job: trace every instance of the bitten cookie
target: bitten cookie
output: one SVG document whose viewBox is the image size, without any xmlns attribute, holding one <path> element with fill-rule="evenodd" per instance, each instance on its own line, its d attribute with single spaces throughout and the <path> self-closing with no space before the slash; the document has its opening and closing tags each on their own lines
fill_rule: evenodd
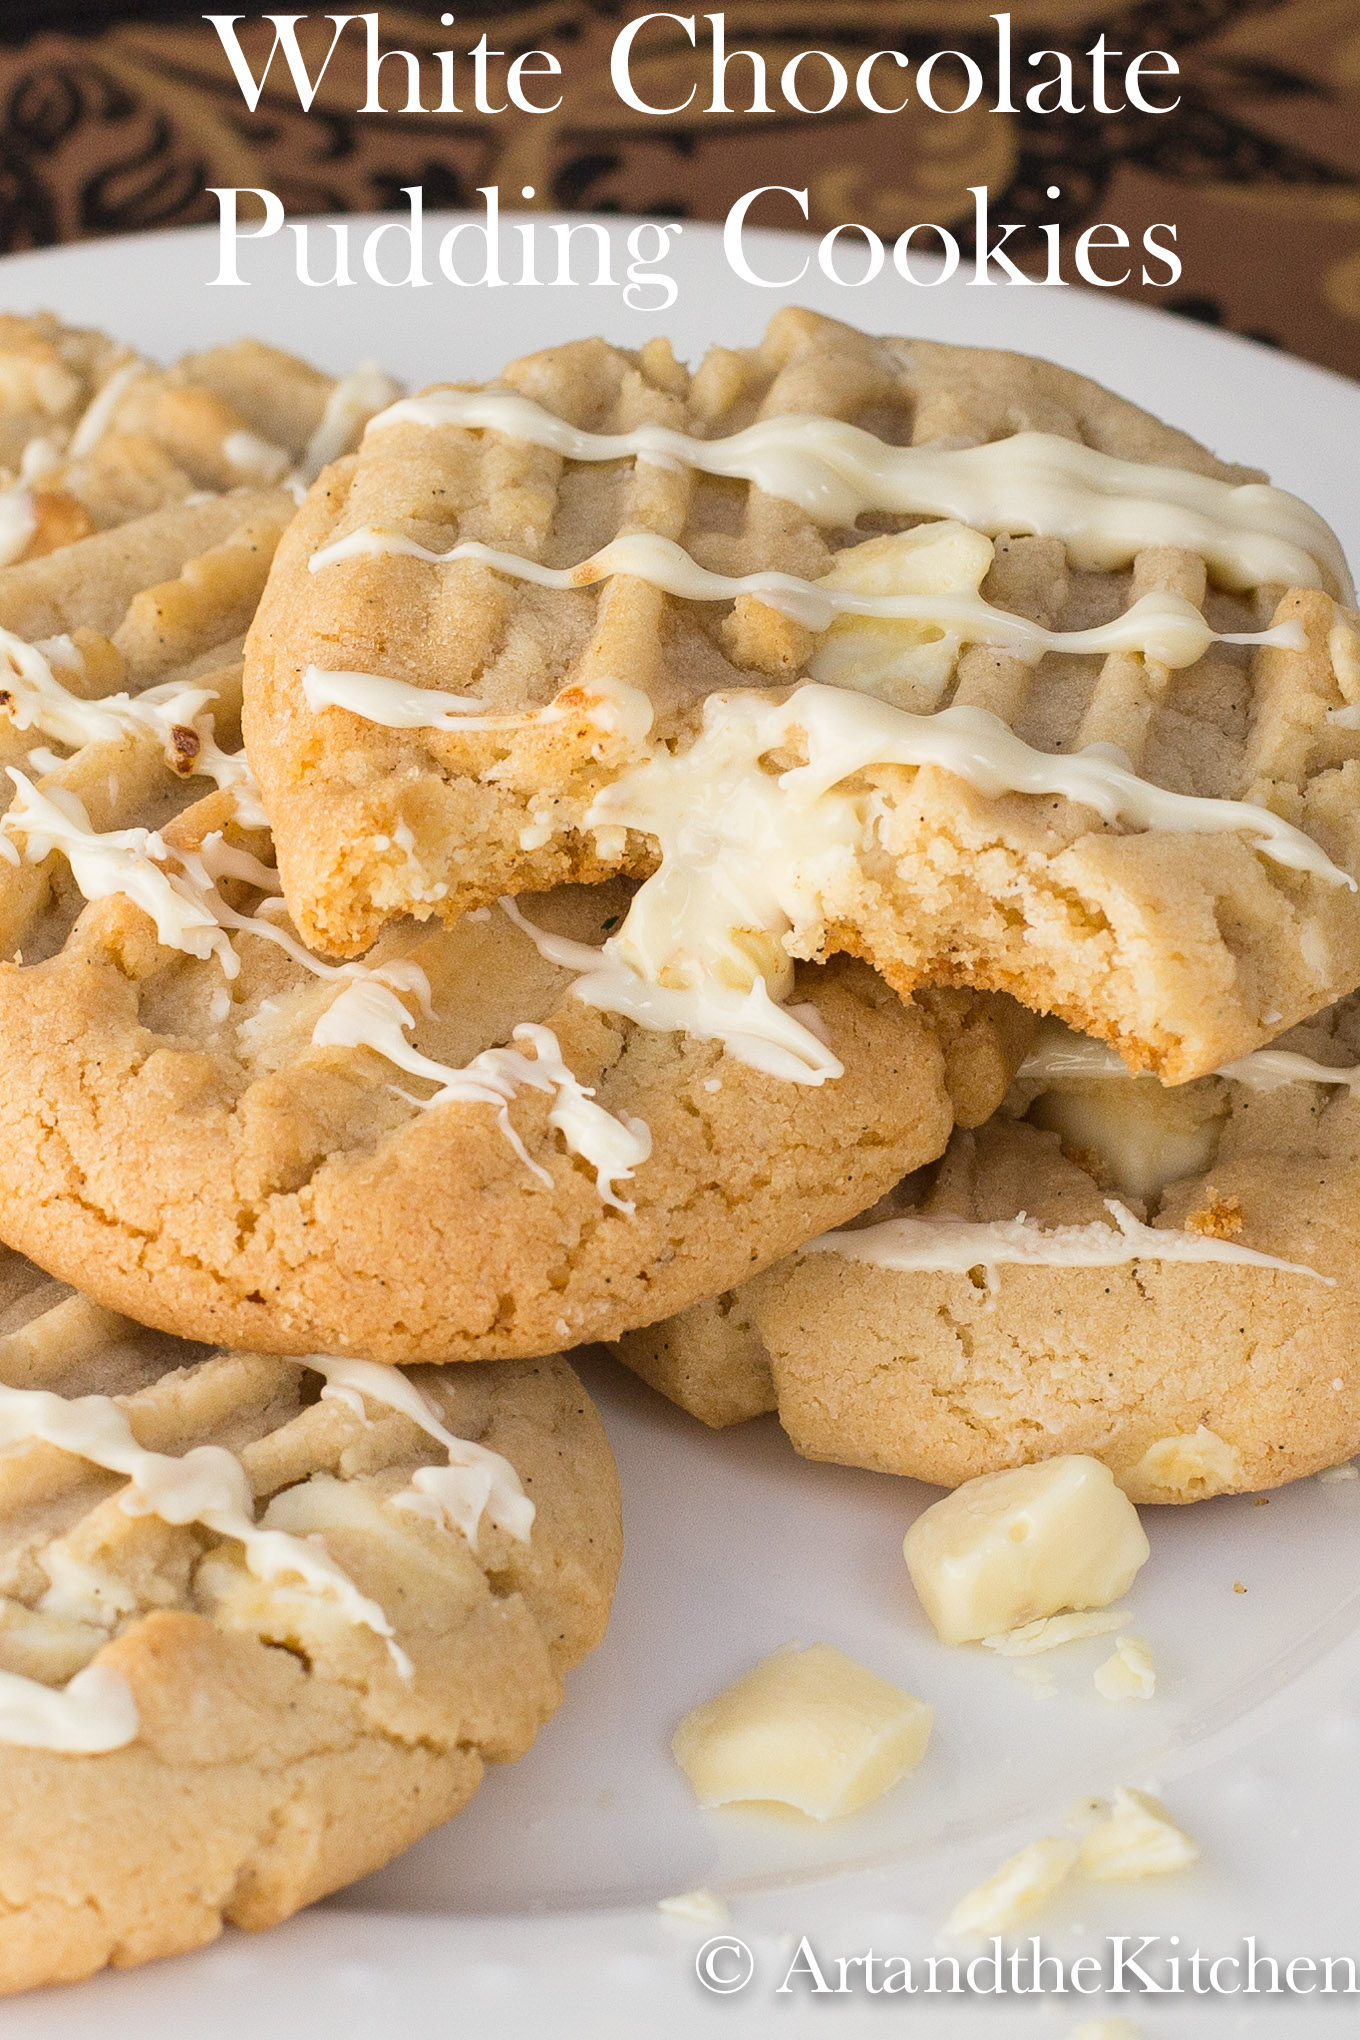
<svg viewBox="0 0 1360 2040">
<path fill-rule="evenodd" d="M 1173 1091 L 1129 1074 L 1098 1044 L 1046 1029 L 1004 1109 L 981 1129 L 957 1132 L 943 1161 L 902 1184 L 864 1223 L 814 1243 L 747 1286 L 619 1343 L 617 1351 L 645 1379 L 709 1423 L 728 1423 L 774 1408 L 800 1453 L 955 1486 L 973 1476 L 1070 1452 L 1103 1458 L 1135 1502 L 1179 1502 L 1273 1486 L 1342 1462 L 1360 1450 L 1360 1000 L 1352 998 L 1219 1075 Z"/>
<path fill-rule="evenodd" d="M 5 1838 L 5 1905 L 0 1917 L 0 1991 L 64 1981 L 198 1947 L 230 1923 L 263 1928 L 381 1864 L 467 1803 L 488 1764 L 519 1757 L 562 1699 L 561 1678 L 603 1635 L 621 1551 L 618 1488 L 608 1441 L 577 1379 L 561 1359 L 411 1374 L 318 1358 L 304 1363 L 183 1346 L 103 1310 L 8 1255 L 0 1271 L 0 1811 Z"/>
<path fill-rule="evenodd" d="M 601 955 L 575 959 L 596 1004 L 623 1013 L 662 999 L 681 1024 L 748 989 L 787 1002 L 794 958 L 860 953 L 905 994 L 932 980 L 1002 990 L 1114 1043 L 1128 1062 L 1182 1082 L 1249 1050 L 1360 983 L 1359 638 L 1339 544 L 1313 511 L 1080 376 L 1019 356 L 871 336 L 789 309 L 752 350 L 714 349 L 691 375 L 659 340 L 630 355 L 594 340 L 526 357 L 487 388 L 432 390 L 374 418 L 358 454 L 320 479 L 281 548 L 247 648 L 245 736 L 276 831 L 283 891 L 303 935 L 326 954 L 357 955 L 395 915 L 450 918 L 493 896 L 626 870 L 649 879 Z"/>
</svg>

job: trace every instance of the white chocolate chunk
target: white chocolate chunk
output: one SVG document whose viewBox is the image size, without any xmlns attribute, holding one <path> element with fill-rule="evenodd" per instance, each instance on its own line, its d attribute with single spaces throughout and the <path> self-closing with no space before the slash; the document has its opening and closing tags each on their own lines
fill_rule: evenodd
<svg viewBox="0 0 1360 2040">
<path fill-rule="evenodd" d="M 1156 1688 L 1156 1672 L 1150 1648 L 1144 1638 L 1134 1635 L 1118 1636 L 1114 1654 L 1093 1672 L 1094 1685 L 1102 1697 L 1113 1700 L 1152 1699 Z"/>
<path fill-rule="evenodd" d="M 990 1876 L 959 1900 L 941 1928 L 943 1938 L 968 1939 L 1006 1933 L 1039 1910 L 1068 1877 L 1078 1859 L 1078 1843 L 1067 1838 L 1044 1837 L 1026 1845 Z"/>
<path fill-rule="evenodd" d="M 823 635 L 807 666 L 809 677 L 817 683 L 852 686 L 877 694 L 917 713 L 934 708 L 955 667 L 964 641 L 957 625 L 861 616 L 840 616 Z M 918 525 L 908 532 L 872 539 L 839 552 L 820 587 L 872 595 L 970 595 L 979 601 L 981 586 L 993 563 L 994 547 L 983 534 L 952 522 Z"/>
<path fill-rule="evenodd" d="M 714 1699 L 695 1707 L 676 1728 L 671 1750 L 704 1807 L 746 1801 L 777 1801 L 819 1820 L 846 1815 L 874 1801 L 914 1769 L 927 1747 L 933 1709 L 829 1645 L 815 1644 L 799 1651 L 788 1647 L 762 1662 Z"/>
<path fill-rule="evenodd" d="M 730 1909 L 720 1897 L 705 1886 L 690 1891 L 658 1900 L 657 1910 L 667 1915 L 702 1925 L 725 1925 L 732 1919 Z"/>
<path fill-rule="evenodd" d="M 1151 1076 L 1134 1076 L 1123 1070 L 1119 1077 L 1062 1083 L 1038 1097 L 1028 1116 L 1033 1124 L 1058 1133 L 1065 1149 L 1093 1152 L 1119 1194 L 1142 1199 L 1153 1196 L 1175 1180 L 1204 1174 L 1213 1164 L 1228 1111 L 1227 1095 L 1215 1084 L 1168 1088 Z"/>
<path fill-rule="evenodd" d="M 1136 1511 L 1101 1462 L 1084 1455 L 1066 1455 L 1039 1464 L 977 1477 L 925 1511 L 907 1531 L 903 1554 L 919 1599 L 943 1642 L 972 1642 L 1069 1610 L 1106 1606 L 1123 1595 L 1150 1553 Z"/>
<path fill-rule="evenodd" d="M 1005 1657 L 1026 1657 L 1046 1652 L 1072 1641 L 1084 1640 L 1113 1632 L 1127 1619 L 1127 1610 L 1100 1610 L 1060 1615 L 1029 1622 L 1009 1631 L 981 1638 L 983 1646 Z"/>
<path fill-rule="evenodd" d="M 1116 1792 L 1109 1815 L 1088 1831 L 1080 1846 L 1080 1867 L 1085 1875 L 1099 1881 L 1127 1881 L 1168 1874 L 1184 1869 L 1197 1860 L 1200 1851 L 1193 1839 L 1174 1823 L 1164 1806 L 1151 1795 L 1123 1786 Z"/>
<path fill-rule="evenodd" d="M 1243 1475 L 1239 1451 L 1207 1426 L 1199 1425 L 1194 1433 L 1163 1438 L 1150 1445 L 1135 1466 L 1120 1475 L 1121 1486 L 1137 1486 L 1140 1493 L 1151 1489 L 1169 1499 L 1191 1500 L 1238 1485 Z"/>
<path fill-rule="evenodd" d="M 13 486 L 0 492 L 0 567 L 21 559 L 37 529 L 37 518 L 32 492 L 27 486 Z"/>
</svg>

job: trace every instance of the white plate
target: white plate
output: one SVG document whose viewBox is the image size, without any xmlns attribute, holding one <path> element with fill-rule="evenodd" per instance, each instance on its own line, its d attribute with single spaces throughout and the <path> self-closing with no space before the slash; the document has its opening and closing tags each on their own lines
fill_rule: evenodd
<svg viewBox="0 0 1360 2040">
<path fill-rule="evenodd" d="M 913 1600 L 899 1556 L 904 1527 L 933 1493 L 913 1483 L 797 1461 L 773 1420 L 710 1435 L 600 1360 L 585 1366 L 618 1454 L 627 1507 L 627 1557 L 608 1641 L 571 1680 L 565 1707 L 523 1763 L 490 1776 L 466 1814 L 379 1874 L 267 1937 L 229 1936 L 206 1953 L 7 2006 L 3 2026 L 12 2040 L 129 2040 L 190 2022 L 197 2040 L 323 2033 L 363 2040 L 410 2030 L 482 2035 L 686 2035 L 717 2029 L 790 2034 L 884 2015 L 863 1993 L 826 2003 L 774 1989 L 804 1931 L 824 1961 L 867 1949 L 921 1957 L 951 1900 L 1024 1840 L 1055 1829 L 1078 1797 L 1155 1781 L 1204 1846 L 1201 1868 L 1163 1883 L 1072 1890 L 1041 1921 L 1045 1946 L 1072 1957 L 1112 1934 L 1159 1934 L 1231 1955 L 1247 1933 L 1276 1957 L 1360 1954 L 1354 1921 L 1356 1759 L 1360 1752 L 1360 1483 L 1305 1482 L 1270 1498 L 1144 1511 L 1154 1555 L 1127 1601 L 1156 1654 L 1161 1684 L 1151 1704 L 1100 1702 L 1090 1676 L 1109 1642 L 1078 1645 L 1043 1661 L 1060 1691 L 1040 1699 L 1007 1662 L 939 1646 Z M 371 354 L 408 382 L 491 373 L 509 355 L 596 330 L 632 344 L 660 328 L 691 358 L 711 339 L 750 342 L 787 293 L 737 283 L 714 229 L 688 226 L 672 263 L 680 294 L 669 313 L 629 312 L 616 289 L 303 289 L 281 240 L 247 251 L 245 289 L 208 289 L 216 243 L 207 229 L 45 252 L 0 263 L 0 310 L 49 306 L 71 320 L 101 324 L 158 356 L 252 332 L 340 370 Z M 1214 332 L 1083 292 L 957 285 L 914 290 L 895 278 L 841 290 L 812 266 L 796 300 L 867 326 L 1042 353 L 1100 378 L 1234 458 L 1260 463 L 1318 506 L 1360 556 L 1354 474 L 1360 389 L 1316 369 Z M 699 1814 L 666 1751 L 678 1715 L 791 1637 L 828 1639 L 936 1704 L 936 1736 L 917 1776 L 862 1817 L 826 1828 L 747 1813 Z M 1062 2035 L 1095 2011 L 1132 2013 L 1139 2033 L 1295 2034 L 1305 2013 L 1296 1999 L 1171 1995 L 1147 2001 L 913 1998 L 908 2016 L 922 2033 Z M 702 1884 L 724 1892 L 756 1962 L 749 1988 L 721 2001 L 699 1987 L 692 1957 L 708 1931 L 657 1914 L 657 1899 Z M 752 243 L 767 273 L 790 274 L 811 243 L 766 235 Z M 1355 2030 L 1355 2000 L 1310 1998 L 1309 2027 Z M 628 222 L 606 221 L 620 248 Z"/>
</svg>

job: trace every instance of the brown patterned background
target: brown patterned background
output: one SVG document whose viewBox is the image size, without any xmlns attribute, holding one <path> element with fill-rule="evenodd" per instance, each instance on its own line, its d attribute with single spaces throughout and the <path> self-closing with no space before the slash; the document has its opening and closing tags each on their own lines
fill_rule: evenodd
<svg viewBox="0 0 1360 2040">
<path fill-rule="evenodd" d="M 1083 79 L 1096 31 L 1125 53 L 1168 48 L 1181 64 L 1181 107 L 1170 115 L 1059 115 L 933 114 L 914 104 L 894 118 L 843 108 L 828 116 L 684 114 L 656 122 L 622 107 L 608 81 L 608 52 L 621 22 L 649 9 L 632 0 L 449 0 L 456 26 L 440 28 L 439 8 L 381 7 L 384 46 L 461 53 L 487 28 L 497 49 L 549 48 L 563 60 L 563 107 L 554 115 L 362 115 L 362 43 L 347 30 L 310 115 L 302 114 L 280 63 L 254 116 L 245 109 L 213 30 L 197 12 L 151 0 L 0 0 L 0 246 L 9 249 L 217 218 L 207 185 L 264 185 L 296 212 L 382 208 L 420 182 L 427 206 L 474 204 L 476 187 L 495 182 L 508 205 L 528 183 L 542 206 L 720 220 L 737 195 L 759 183 L 808 185 L 814 227 L 861 219 L 889 238 L 917 218 L 953 226 L 967 247 L 971 184 L 991 187 L 994 219 L 1030 223 L 1059 218 L 1067 241 L 1093 220 L 1117 220 L 1136 242 L 1151 221 L 1176 221 L 1185 276 L 1171 292 L 1127 287 L 1148 300 L 1267 340 L 1349 374 L 1360 374 L 1360 0 L 1012 0 L 1018 77 L 1033 49 L 1068 49 Z M 759 48 L 775 72 L 800 48 L 823 47 L 852 67 L 873 48 L 894 45 L 915 60 L 942 46 L 970 51 L 989 73 L 995 44 L 986 0 L 735 0 L 725 8 L 729 45 Z M 680 32 L 648 31 L 646 89 L 659 104 L 683 97 L 700 63 Z M 273 38 L 250 5 L 256 67 Z"/>
</svg>

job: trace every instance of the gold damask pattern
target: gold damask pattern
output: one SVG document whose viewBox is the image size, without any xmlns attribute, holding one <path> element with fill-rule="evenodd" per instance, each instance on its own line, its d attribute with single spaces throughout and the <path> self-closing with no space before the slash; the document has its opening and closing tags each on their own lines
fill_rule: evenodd
<svg viewBox="0 0 1360 2040">
<path fill-rule="evenodd" d="M 1032 263 L 1043 255 L 1038 223 L 1058 219 L 1066 246 L 1090 222 L 1116 220 L 1137 244 L 1147 224 L 1175 221 L 1185 276 L 1169 293 L 1130 284 L 1132 294 L 1261 337 L 1348 373 L 1360 373 L 1360 0 L 1011 0 L 1017 77 L 1034 51 L 1060 49 L 1073 57 L 1080 99 L 1089 100 L 1089 46 L 1102 29 L 1112 50 L 1170 49 L 1181 65 L 1181 106 L 1172 114 L 993 114 L 986 103 L 953 117 L 912 104 L 884 117 L 850 104 L 823 116 L 703 112 L 704 89 L 688 111 L 657 120 L 626 108 L 609 85 L 608 54 L 622 23 L 645 9 L 637 0 L 517 0 L 456 6 L 454 28 L 440 27 L 437 9 L 381 8 L 384 47 L 458 51 L 459 105 L 471 105 L 465 52 L 485 30 L 495 51 L 553 50 L 563 61 L 563 104 L 555 114 L 363 114 L 363 46 L 354 31 L 342 38 L 310 114 L 303 113 L 280 63 L 251 115 L 233 81 L 216 34 L 199 14 L 147 0 L 6 0 L 0 19 L 0 246 L 9 249 L 217 217 L 207 185 L 264 185 L 296 212 L 381 209 L 419 182 L 428 207 L 479 204 L 477 188 L 495 183 L 507 204 L 720 219 L 740 193 L 765 183 L 807 187 L 814 227 L 859 219 L 889 238 L 920 218 L 951 226 L 968 247 L 974 184 L 990 187 L 994 222 L 1021 221 Z M 969 52 L 990 78 L 996 57 L 990 0 L 733 0 L 725 9 L 728 47 L 757 49 L 774 75 L 799 49 L 827 49 L 851 70 L 874 48 L 895 46 L 915 62 L 942 46 Z M 655 23 L 638 43 L 633 77 L 654 104 L 677 104 L 707 65 L 678 27 Z M 257 13 L 242 33 L 257 73 L 274 34 Z M 797 224 L 787 201 L 770 223 Z M 732 104 L 746 72 L 733 67 Z"/>
</svg>

